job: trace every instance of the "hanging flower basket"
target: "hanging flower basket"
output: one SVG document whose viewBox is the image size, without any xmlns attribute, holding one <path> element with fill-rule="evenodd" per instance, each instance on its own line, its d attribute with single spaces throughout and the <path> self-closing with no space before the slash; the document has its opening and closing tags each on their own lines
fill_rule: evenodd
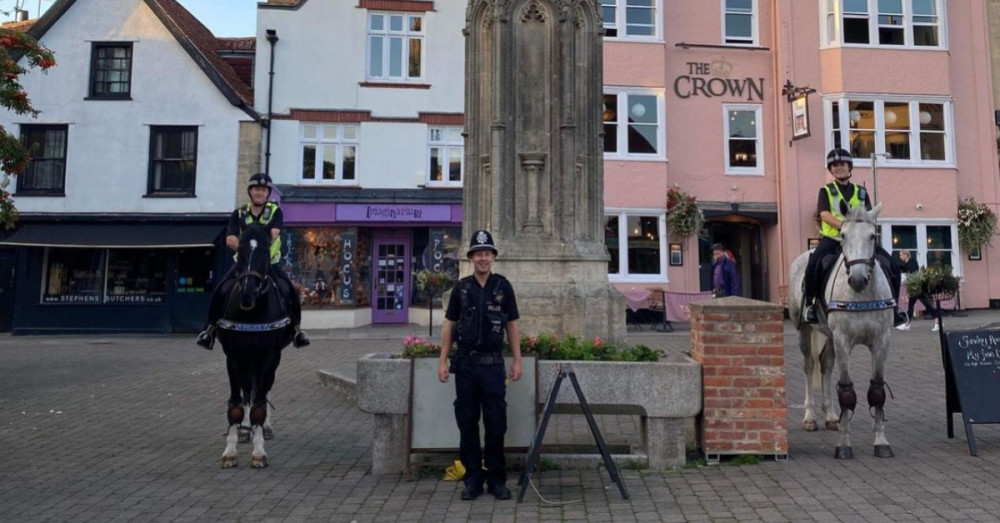
<svg viewBox="0 0 1000 523">
<path fill-rule="evenodd" d="M 958 233 L 960 246 L 967 251 L 979 249 L 984 245 L 990 245 L 992 238 L 996 233 L 997 225 L 997 216 L 987 205 L 976 202 L 973 196 L 960 201 L 958 208 Z"/>
<path fill-rule="evenodd" d="M 704 217 L 701 210 L 697 205 L 696 198 L 676 188 L 672 188 L 668 190 L 667 201 L 667 214 L 666 219 L 668 232 L 672 238 L 687 238 L 696 234 L 700 234 L 704 225 Z"/>
<path fill-rule="evenodd" d="M 923 268 L 907 276 L 906 282 L 907 292 L 910 298 L 914 299 L 923 294 L 927 295 L 936 300 L 945 301 L 952 298 L 958 292 L 960 283 L 959 279 L 953 275 L 951 266 L 937 263 L 929 267 Z"/>
<path fill-rule="evenodd" d="M 427 270 L 421 270 L 416 273 L 416 286 L 420 291 L 429 293 L 434 296 L 438 296 L 445 291 L 449 289 L 454 285 L 454 281 L 450 274 L 446 272 L 435 272 Z"/>
</svg>

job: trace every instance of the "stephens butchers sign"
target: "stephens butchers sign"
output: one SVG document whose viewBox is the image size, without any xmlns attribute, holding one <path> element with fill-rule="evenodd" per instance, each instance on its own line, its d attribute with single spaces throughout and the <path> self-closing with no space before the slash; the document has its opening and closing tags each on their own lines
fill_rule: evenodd
<svg viewBox="0 0 1000 523">
<path fill-rule="evenodd" d="M 752 78 L 748 77 L 740 79 L 730 78 L 732 71 L 732 65 L 724 60 L 717 60 L 710 63 L 704 62 L 690 62 L 686 63 L 688 74 L 676 77 L 674 84 L 674 92 L 679 98 L 686 99 L 693 96 L 716 97 L 727 97 L 739 99 L 764 101 L 764 78 Z"/>
<path fill-rule="evenodd" d="M 375 222 L 417 222 L 440 221 L 451 221 L 451 207 L 441 205 L 408 205 L 386 204 L 338 204 L 336 208 L 336 217 L 338 221 Z"/>
</svg>

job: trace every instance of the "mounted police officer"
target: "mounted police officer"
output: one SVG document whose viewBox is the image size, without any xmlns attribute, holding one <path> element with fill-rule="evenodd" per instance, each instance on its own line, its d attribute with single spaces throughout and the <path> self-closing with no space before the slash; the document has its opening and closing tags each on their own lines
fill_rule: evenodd
<svg viewBox="0 0 1000 523">
<path fill-rule="evenodd" d="M 250 177 L 247 189 L 251 201 L 233 211 L 230 217 L 227 230 L 226 245 L 235 252 L 238 248 L 240 235 L 246 226 L 256 224 L 270 229 L 272 240 L 270 247 L 271 260 L 270 275 L 284 281 L 287 292 L 285 299 L 289 314 L 296 331 L 293 340 L 294 347 L 308 346 L 311 342 L 305 332 L 300 329 L 301 315 L 301 303 L 296 289 L 287 275 L 278 264 L 281 258 L 281 242 L 280 233 L 283 226 L 283 213 L 277 203 L 269 200 L 272 189 L 272 179 L 266 173 L 256 173 Z M 235 276 L 237 266 L 233 265 L 221 280 L 216 284 L 210 303 L 208 326 L 199 334 L 196 344 L 210 350 L 214 345 L 217 323 L 223 314 L 225 305 L 223 297 L 219 291 L 224 283 Z"/>
<path fill-rule="evenodd" d="M 466 471 L 461 499 L 473 500 L 483 493 L 484 478 L 489 492 L 500 500 L 510 499 L 512 493 L 505 487 L 506 477 L 504 451 L 504 435 L 506 431 L 505 370 L 502 352 L 504 331 L 507 335 L 513 358 L 510 375 L 513 380 L 519 380 L 522 373 L 519 332 L 517 322 L 519 315 L 512 286 L 506 278 L 490 271 L 498 252 L 489 231 L 479 230 L 473 234 L 467 256 L 474 264 L 474 273 L 460 280 L 451 294 L 442 328 L 442 349 L 439 361 L 438 376 L 441 382 L 448 382 L 450 372 L 456 375 L 455 415 L 460 434 L 460 459 Z M 479 427 L 481 412 L 485 431 L 485 450 L 480 444 Z M 454 340 L 458 347 L 449 366 L 448 356 Z"/>
<path fill-rule="evenodd" d="M 849 181 L 853 174 L 853 157 L 848 151 L 841 148 L 833 148 L 827 155 L 827 168 L 836 181 L 825 185 L 818 192 L 817 209 L 821 220 L 820 241 L 809 257 L 804 278 L 804 316 L 808 323 L 819 323 L 814 301 L 823 282 L 819 281 L 819 264 L 825 255 L 840 253 L 840 228 L 845 215 L 853 208 L 863 205 L 866 210 L 871 210 L 871 203 L 865 188 Z M 889 255 L 880 244 L 876 244 L 876 257 L 888 277 L 894 299 L 898 305 L 901 277 Z M 894 325 L 906 324 L 906 317 L 900 314 L 897 305 L 894 309 Z"/>
</svg>

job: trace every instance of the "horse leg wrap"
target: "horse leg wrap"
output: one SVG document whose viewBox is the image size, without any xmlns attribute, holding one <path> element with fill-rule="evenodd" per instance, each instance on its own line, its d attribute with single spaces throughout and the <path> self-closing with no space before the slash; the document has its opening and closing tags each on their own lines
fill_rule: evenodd
<svg viewBox="0 0 1000 523">
<path fill-rule="evenodd" d="M 230 403 L 228 408 L 227 413 L 228 420 L 230 425 L 237 425 L 242 423 L 245 414 L 244 409 L 242 405 L 237 403 L 237 404 Z"/>
<path fill-rule="evenodd" d="M 842 410 L 848 410 L 852 411 L 856 408 L 857 398 L 853 387 L 853 383 L 849 382 L 847 383 L 838 383 L 838 398 L 839 404 Z"/>
<path fill-rule="evenodd" d="M 263 424 L 266 419 L 267 413 L 266 407 L 263 405 L 254 405 L 250 411 L 250 421 L 252 426 L 258 426 Z"/>
<path fill-rule="evenodd" d="M 870 407 L 878 408 L 882 408 L 886 401 L 885 382 L 880 378 L 870 379 L 870 386 L 867 393 L 867 400 Z"/>
</svg>

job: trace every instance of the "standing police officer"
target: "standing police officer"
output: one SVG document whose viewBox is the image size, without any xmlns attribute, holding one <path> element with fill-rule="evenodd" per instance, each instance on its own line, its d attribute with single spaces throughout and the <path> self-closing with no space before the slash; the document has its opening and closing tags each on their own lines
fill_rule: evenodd
<svg viewBox="0 0 1000 523">
<path fill-rule="evenodd" d="M 850 182 L 853 172 L 853 157 L 846 149 L 836 148 L 829 151 L 826 158 L 828 170 L 836 181 L 823 186 L 818 192 L 817 210 L 821 220 L 820 241 L 808 260 L 804 278 L 804 318 L 806 322 L 814 324 L 819 322 L 814 300 L 820 291 L 819 270 L 819 263 L 825 255 L 840 252 L 840 230 L 844 218 L 850 210 L 863 205 L 866 210 L 871 210 L 872 206 L 865 188 Z M 900 273 L 896 269 L 889 255 L 880 244 L 876 244 L 876 258 L 888 277 L 893 297 L 898 304 L 901 281 Z M 906 318 L 898 312 L 898 305 L 894 309 L 894 325 L 906 324 Z"/>
<path fill-rule="evenodd" d="M 295 329 L 293 343 L 295 347 L 303 347 L 310 344 L 310 340 L 304 331 L 300 330 L 301 314 L 301 304 L 298 292 L 288 276 L 278 265 L 281 258 L 281 243 L 280 232 L 283 226 L 283 214 L 277 203 L 269 199 L 272 189 L 270 176 L 264 173 L 255 173 L 249 179 L 247 189 L 251 202 L 238 208 L 231 214 L 227 230 L 226 245 L 235 252 L 238 248 L 240 236 L 246 226 L 257 224 L 270 230 L 272 238 L 270 257 L 270 272 L 272 276 L 284 281 L 288 291 L 285 298 L 289 311 L 289 315 Z M 225 303 L 220 291 L 224 283 L 235 276 L 236 268 L 235 263 L 216 285 L 210 300 L 209 317 L 206 329 L 199 334 L 196 343 L 204 348 L 211 350 L 214 344 L 216 327 L 224 312 Z"/>
<path fill-rule="evenodd" d="M 504 435 L 506 431 L 505 370 L 502 353 L 503 337 L 506 332 L 513 357 L 510 375 L 515 382 L 521 378 L 522 366 L 517 321 L 519 317 L 513 288 L 507 279 L 490 271 L 498 252 L 489 231 L 479 230 L 473 234 L 467 256 L 474 264 L 474 273 L 460 280 L 452 292 L 442 329 L 442 348 L 439 362 L 438 377 L 441 382 L 447 382 L 451 372 L 456 376 L 455 416 L 460 433 L 460 460 L 466 470 L 461 500 L 472 500 L 482 494 L 484 478 L 489 492 L 500 500 L 510 499 L 512 493 L 505 487 L 506 477 L 504 450 Z M 479 429 L 480 412 L 485 430 L 485 454 L 480 444 Z M 448 356 L 454 339 L 459 346 L 449 365 Z"/>
</svg>

